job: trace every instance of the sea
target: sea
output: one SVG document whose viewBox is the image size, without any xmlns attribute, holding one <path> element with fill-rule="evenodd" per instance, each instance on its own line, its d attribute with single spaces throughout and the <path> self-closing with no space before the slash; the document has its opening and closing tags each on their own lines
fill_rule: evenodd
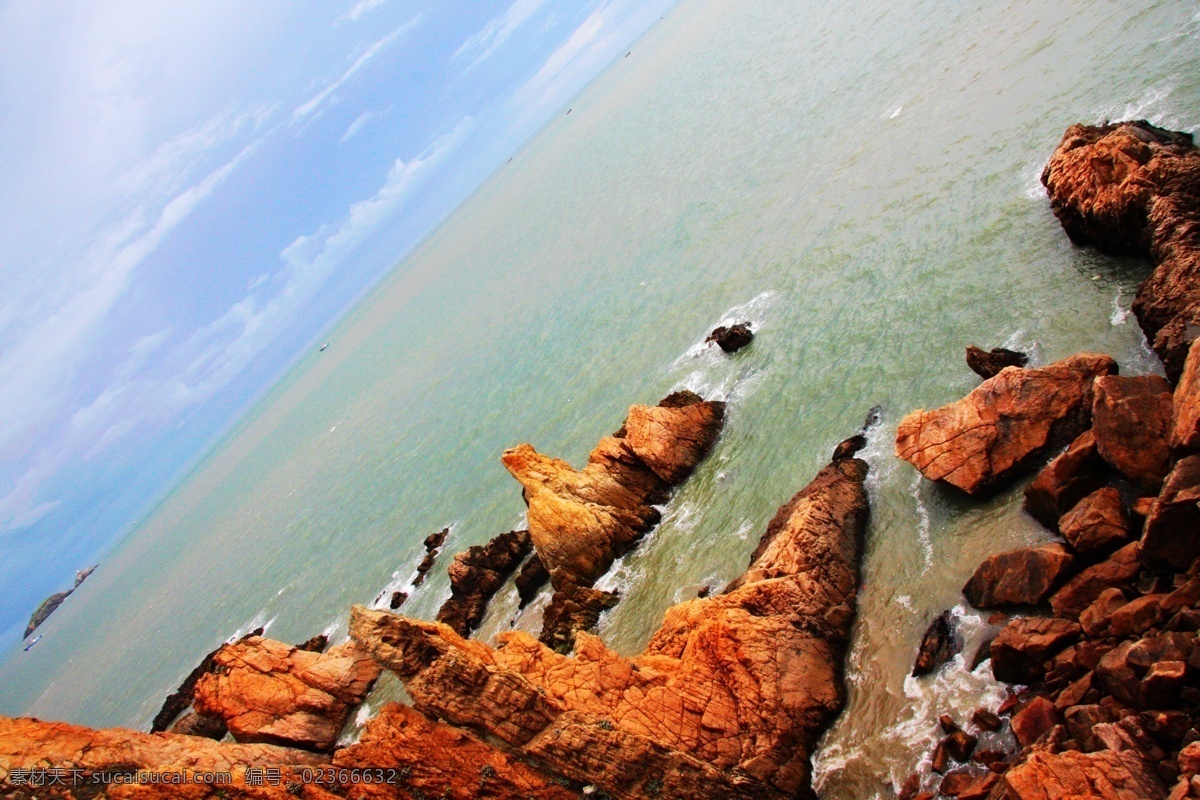
<svg viewBox="0 0 1200 800">
<path fill-rule="evenodd" d="M 502 450 L 524 441 L 580 467 L 596 441 L 620 427 L 628 408 L 684 388 L 728 402 L 727 425 L 712 454 L 662 509 L 662 522 L 599 582 L 623 596 L 598 629 L 618 653 L 637 654 L 658 626 L 665 608 L 740 575 L 769 519 L 879 407 L 867 449 L 871 508 L 856 626 L 847 662 L 848 705 L 815 754 L 816 786 L 827 800 L 885 798 L 914 769 L 926 774 L 940 713 L 965 718 L 1005 696 L 986 664 L 969 669 L 988 619 L 965 605 L 960 588 L 984 556 L 1050 537 L 1019 506 L 1023 480 L 985 503 L 931 485 L 893 454 L 894 431 L 903 414 L 957 400 L 980 382 L 964 363 L 964 346 L 1018 348 L 1039 366 L 1082 350 L 1112 354 L 1125 375 L 1160 371 L 1128 307 L 1148 265 L 1072 246 L 1051 213 L 1038 175 L 1069 124 L 1135 118 L 1191 132 L 1200 125 L 1200 4 L 1181 0 L 903 0 L 826 3 L 760 0 L 681 0 L 530 141 L 327 333 L 328 348 L 307 353 L 129 535 L 43 627 L 37 648 L 10 651 L 0 667 L 0 713 L 146 730 L 161 702 L 209 650 L 260 625 L 273 638 L 297 643 L 321 632 L 344 639 L 351 604 L 385 603 L 392 590 L 411 591 L 402 612 L 429 620 L 449 593 L 446 567 L 455 553 L 524 523 L 521 489 L 498 462 Z M 964 652 L 934 677 L 909 677 L 920 634 L 946 608 L 958 615 Z M 511 585 L 498 595 L 478 636 L 488 640 L 511 628 L 537 632 L 545 596 L 520 613 Z M 715 325 L 744 321 L 757 333 L 752 346 L 731 356 L 702 342 Z M 427 581 L 412 589 L 424 537 L 447 526 L 450 536 Z M 404 697 L 399 681 L 385 678 L 346 729 L 347 742 L 383 701 Z"/>
</svg>

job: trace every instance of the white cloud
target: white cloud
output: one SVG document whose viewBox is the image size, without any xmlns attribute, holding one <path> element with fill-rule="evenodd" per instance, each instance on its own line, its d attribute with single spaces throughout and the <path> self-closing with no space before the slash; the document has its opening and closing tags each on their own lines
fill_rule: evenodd
<svg viewBox="0 0 1200 800">
<path fill-rule="evenodd" d="M 515 0 L 505 13 L 490 20 L 485 26 L 463 42 L 451 59 L 457 61 L 474 52 L 483 50 L 467 67 L 467 72 L 486 59 L 505 43 L 517 29 L 526 23 L 546 4 L 547 0 Z"/>
<path fill-rule="evenodd" d="M 300 123 L 315 113 L 327 102 L 334 93 L 357 73 L 372 59 L 402 34 L 419 24 L 424 14 L 419 14 L 384 37 L 368 46 L 342 75 L 292 111 L 292 124 Z"/>
<path fill-rule="evenodd" d="M 363 15 L 384 5 L 389 0 L 358 0 L 338 21 L 358 21 Z"/>
<path fill-rule="evenodd" d="M 297 238 L 279 254 L 284 267 L 252 282 L 245 295 L 228 310 L 169 349 L 164 349 L 174 331 L 165 329 L 138 339 L 129 349 L 123 362 L 112 371 L 109 384 L 70 416 L 70 423 L 40 444 L 30 464 L 0 501 L 0 535 L 28 526 L 50 512 L 60 501 L 43 497 L 44 484 L 68 463 L 93 457 L 140 429 L 165 425 L 221 390 L 294 323 L 299 314 L 359 245 L 395 217 L 470 135 L 476 122 L 468 116 L 411 160 L 396 159 L 377 193 L 350 206 L 340 223 Z M 84 293 L 74 310 L 48 322 L 41 334 L 51 336 L 54 325 L 69 325 L 75 311 L 92 321 L 103 317 L 128 278 L 127 270 L 156 245 L 158 240 L 216 187 L 247 153 L 249 148 L 166 205 L 153 229 L 127 245 L 113 262 L 122 264 L 102 273 L 102 282 L 111 290 Z M 57 375 L 71 372 L 62 365 L 60 353 L 70 352 L 89 328 L 79 324 L 60 344 L 46 344 L 20 361 L 0 363 L 0 403 L 21 401 L 23 393 L 11 393 L 3 378 L 35 365 L 39 358 L 55 362 L 49 373 Z M 66 410 L 62 402 L 56 402 L 52 413 L 60 418 Z M 28 397 L 45 398 L 44 391 L 33 391 Z M 152 371 L 144 367 L 152 361 L 159 366 Z"/>
<path fill-rule="evenodd" d="M 610 0 L 586 18 L 567 40 L 554 51 L 532 77 L 513 92 L 508 101 L 514 112 L 514 129 L 527 129 L 542 119 L 545 113 L 560 106 L 579 91 L 656 18 L 673 5 L 676 0 L 653 0 L 649 3 L 632 0 Z"/>
<path fill-rule="evenodd" d="M 356 135 L 368 124 L 374 120 L 385 115 L 393 108 L 393 104 L 389 104 L 387 107 L 379 111 L 371 110 L 365 112 L 355 119 L 348 127 L 338 142 L 344 143 Z"/>
</svg>

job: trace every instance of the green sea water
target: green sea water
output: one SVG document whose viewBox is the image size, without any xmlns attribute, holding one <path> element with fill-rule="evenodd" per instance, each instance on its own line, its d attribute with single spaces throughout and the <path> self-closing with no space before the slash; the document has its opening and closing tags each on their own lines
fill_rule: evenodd
<svg viewBox="0 0 1200 800">
<path fill-rule="evenodd" d="M 579 466 L 598 439 L 619 427 L 627 408 L 684 387 L 730 402 L 726 429 L 711 456 L 665 506 L 662 524 L 600 582 L 624 597 L 601 622 L 601 634 L 618 652 L 638 653 L 670 605 L 739 575 L 773 511 L 809 480 L 874 405 L 883 411 L 868 448 L 872 509 L 858 619 L 848 665 L 849 705 L 817 753 L 818 785 L 827 799 L 883 797 L 928 755 L 940 712 L 959 716 L 1002 696 L 985 667 L 970 674 L 959 660 L 937 678 L 907 679 L 920 633 L 941 609 L 959 607 L 969 654 L 986 626 L 961 603 L 960 587 L 984 555 L 1048 536 L 1018 508 L 1019 486 L 982 504 L 923 482 L 891 453 L 899 417 L 958 398 L 979 383 L 962 358 L 964 345 L 1017 347 L 1043 364 L 1081 350 L 1107 352 L 1130 374 L 1157 370 L 1127 307 L 1147 267 L 1072 247 L 1051 214 L 1036 177 L 1068 124 L 1136 116 L 1190 131 L 1200 125 L 1200 4 L 1180 1 L 787 3 L 762 0 L 683 0 L 490 180 L 329 334 L 329 349 L 305 356 L 43 626 L 44 641 L 0 664 L 0 713 L 145 728 L 165 697 L 205 653 L 230 636 L 264 624 L 273 638 L 298 642 L 322 631 L 344 637 L 349 607 L 410 584 L 427 533 L 452 526 L 442 557 L 403 612 L 430 619 L 449 592 L 445 568 L 454 553 L 522 523 L 521 488 L 498 463 L 502 449 L 525 441 Z M 519 614 L 511 587 L 498 596 L 480 634 L 485 639 L 514 626 L 536 631 L 540 603 Z M 718 322 L 752 320 L 758 337 L 748 349 L 728 357 L 700 343 Z M 399 689 L 385 681 L 358 721 Z"/>
</svg>

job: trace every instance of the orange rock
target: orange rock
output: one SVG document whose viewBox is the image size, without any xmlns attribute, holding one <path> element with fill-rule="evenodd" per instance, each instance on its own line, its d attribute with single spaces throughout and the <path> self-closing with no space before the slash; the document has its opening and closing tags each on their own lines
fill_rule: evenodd
<svg viewBox="0 0 1200 800">
<path fill-rule="evenodd" d="M 686 478 L 709 452 L 721 430 L 725 406 L 722 402 L 704 401 L 692 392 L 673 392 L 656 407 L 633 406 L 619 433 L 601 440 L 591 453 L 583 470 L 575 470 L 567 462 L 540 454 L 528 443 L 506 450 L 500 460 L 524 488 L 530 537 L 559 597 L 570 586 L 587 589 L 609 569 L 615 559 L 629 550 L 660 518 L 653 504 L 665 502 L 671 487 Z M 543 641 L 568 650 L 576 629 L 574 623 L 594 622 L 595 614 L 571 614 L 552 607 L 548 617 L 573 624 L 544 631 Z"/>
<path fill-rule="evenodd" d="M 1017 605 L 1039 604 L 1071 569 L 1074 559 L 1061 544 L 1051 543 L 1035 548 L 1023 548 L 994 555 L 984 561 L 963 588 L 963 594 L 973 606 L 984 609 Z"/>
<path fill-rule="evenodd" d="M 1107 375 L 1096 379 L 1094 388 L 1093 429 L 1101 457 L 1126 478 L 1146 490 L 1157 491 L 1170 468 L 1170 440 L 1173 410 L 1171 388 L 1165 379 L 1155 375 L 1130 377 Z"/>
<path fill-rule="evenodd" d="M 1118 365 L 1108 356 L 1081 353 L 1040 369 L 1007 368 L 960 400 L 932 411 L 918 410 L 906 416 L 899 424 L 895 448 L 897 456 L 913 464 L 927 479 L 944 481 L 974 496 L 986 495 L 1008 478 L 1025 469 L 1053 449 L 1065 445 L 1089 427 L 1093 397 L 1092 384 L 1095 377 L 1116 373 Z"/>
<path fill-rule="evenodd" d="M 1200 180 L 1200 154 L 1189 135 L 1158 129 L 1141 120 L 1100 126 L 1074 125 L 1068 128 L 1042 175 L 1053 211 L 1074 243 L 1094 245 L 1108 253 L 1148 256 L 1155 268 L 1151 276 L 1140 286 L 1133 307 L 1141 325 L 1163 362 L 1171 380 L 1179 378 L 1191 341 L 1185 330 L 1200 319 Z"/>
<path fill-rule="evenodd" d="M 1075 619 L 1107 589 L 1122 586 L 1134 579 L 1142 568 L 1139 558 L 1140 546 L 1139 542 L 1133 542 L 1119 549 L 1104 561 L 1086 568 L 1072 578 L 1052 595 L 1049 601 L 1055 616 L 1071 619 Z"/>
<path fill-rule="evenodd" d="M 1038 474 L 1024 492 L 1026 511 L 1050 530 L 1059 530 L 1060 518 L 1069 512 L 1086 496 L 1103 487 L 1106 480 L 1106 467 L 1097 450 L 1094 434 L 1089 430 L 1083 433 L 1063 452 L 1050 461 Z"/>
<path fill-rule="evenodd" d="M 1004 773 L 990 796 L 999 800 L 1070 800 L 1086 798 L 1102 800 L 1165 800 L 1166 788 L 1151 766 L 1132 751 L 1083 753 L 1075 751 L 1052 753 L 1042 751 L 1033 753 L 1027 760 Z"/>
<path fill-rule="evenodd" d="M 365 652 L 351 642 L 322 653 L 301 650 L 292 646 L 260 637 L 251 637 L 223 647 L 215 656 L 215 670 L 201 678 L 196 687 L 195 710 L 202 715 L 223 718 L 232 736 L 240 742 L 265 742 L 325 750 L 332 748 L 352 708 L 361 703 L 380 673 L 380 669 Z"/>
<path fill-rule="evenodd" d="M 1060 519 L 1058 527 L 1063 536 L 1077 553 L 1088 554 L 1103 551 L 1118 545 L 1127 543 L 1130 536 L 1131 524 L 1118 490 L 1112 487 L 1105 487 L 1094 492 L 1085 497 Z"/>
<path fill-rule="evenodd" d="M 1177 386 L 1173 397 L 1174 417 L 1172 427 L 1172 446 L 1189 450 L 1200 449 L 1200 343 L 1199 337 L 1191 345 Z"/>
<path fill-rule="evenodd" d="M 595 636 L 579 633 L 574 657 L 562 656 L 520 632 L 503 634 L 498 650 L 460 637 L 447 627 L 356 606 L 352 611 L 351 636 L 403 679 L 417 709 L 455 724 L 480 729 L 565 777 L 593 784 L 616 797 L 745 798 L 809 792 L 810 756 L 817 739 L 843 704 L 842 660 L 854 614 L 860 540 L 867 517 L 866 463 L 846 457 L 831 464 L 776 514 L 757 548 L 748 571 L 722 594 L 673 606 L 642 655 L 629 659 L 612 652 Z"/>
<path fill-rule="evenodd" d="M 92 776 L 104 773 L 144 773 L 137 783 L 125 786 L 109 785 L 102 796 L 146 800 L 161 800 L 256 797 L 262 800 L 289 800 L 286 784 L 294 781 L 300 768 L 328 766 L 328 756 L 266 744 L 228 744 L 191 736 L 166 733 L 150 734 L 118 728 L 96 730 L 64 723 L 0 717 L 0 785 L 20 787 L 20 770 L 61 770 L 65 792 L 49 787 L 37 790 L 37 797 L 92 797 Z M 246 769 L 279 769 L 280 777 L 278 786 L 246 786 Z M 196 780 L 195 773 L 228 773 L 230 781 L 174 785 L 174 779 Z M 81 770 L 80 780 L 90 781 L 79 794 L 67 794 L 76 775 L 70 770 Z M 304 798 L 331 800 L 334 796 L 315 787 L 306 787 Z"/>
<path fill-rule="evenodd" d="M 530 552 L 532 544 L 527 530 L 505 532 L 493 538 L 485 545 L 476 545 L 456 554 L 448 570 L 452 595 L 439 609 L 436 619 L 449 625 L 465 637 L 482 622 L 488 603 L 507 578 L 521 563 Z"/>
<path fill-rule="evenodd" d="M 1183 570 L 1200 554 L 1200 455 L 1180 459 L 1167 477 L 1158 497 L 1151 507 L 1143 530 L 1140 559 L 1148 566 L 1156 568 L 1165 566 Z"/>
<path fill-rule="evenodd" d="M 428 719 L 413 709 L 397 703 L 388 703 L 367 725 L 359 741 L 336 752 L 332 761 L 335 767 L 371 771 L 382 770 L 383 777 L 400 778 L 390 783 L 358 783 L 348 785 L 346 796 L 352 800 L 388 800 L 422 796 L 460 800 L 576 800 L 578 794 L 563 788 L 549 776 L 463 731 Z"/>
</svg>

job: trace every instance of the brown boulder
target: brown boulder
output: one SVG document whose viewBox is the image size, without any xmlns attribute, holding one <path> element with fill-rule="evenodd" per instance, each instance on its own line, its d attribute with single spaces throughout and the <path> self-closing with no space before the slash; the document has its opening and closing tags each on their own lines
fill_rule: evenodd
<svg viewBox="0 0 1200 800">
<path fill-rule="evenodd" d="M 717 401 L 704 401 L 689 392 L 687 405 L 677 401 L 669 405 L 647 406 L 635 405 L 631 407 L 624 425 L 629 446 L 637 457 L 667 484 L 674 485 L 685 480 L 710 451 L 722 428 L 725 403 Z"/>
<path fill-rule="evenodd" d="M 1015 618 L 1003 628 L 992 643 L 990 651 L 993 673 L 997 680 L 1011 683 L 1032 684 L 1041 679 L 1045 660 L 1077 639 L 1081 632 L 1080 625 L 1067 620 L 1041 617 Z"/>
<path fill-rule="evenodd" d="M 731 326 L 720 326 L 714 329 L 704 341 L 715 343 L 726 353 L 733 353 L 751 343 L 754 335 L 748 322 L 735 324 Z"/>
<path fill-rule="evenodd" d="M 1008 606 L 1040 603 L 1071 569 L 1075 559 L 1059 544 L 1052 543 L 1034 548 L 1023 548 L 994 555 L 986 559 L 963 588 L 963 594 L 974 607 L 987 609 Z"/>
<path fill-rule="evenodd" d="M 568 582 L 554 592 L 550 602 L 544 610 L 542 628 L 538 640 L 558 653 L 569 653 L 574 644 L 576 633 L 594 628 L 603 612 L 614 607 L 619 601 L 619 595 L 615 592 L 599 590 L 592 587 L 581 587 Z"/>
<path fill-rule="evenodd" d="M 1150 491 L 1157 491 L 1170 467 L 1170 441 L 1173 412 L 1171 385 L 1164 379 L 1155 375 L 1128 377 L 1109 375 L 1098 377 L 1095 382 L 1093 406 L 1093 430 L 1100 456 L 1118 472 L 1135 484 Z"/>
<path fill-rule="evenodd" d="M 1026 747 L 1035 742 L 1060 722 L 1060 716 L 1053 702 L 1043 697 L 1036 697 L 1011 718 L 1011 728 L 1019 746 Z"/>
<path fill-rule="evenodd" d="M 366 653 L 352 643 L 333 648 L 325 653 L 306 651 L 261 637 L 252 637 L 223 647 L 215 654 L 213 671 L 201 677 L 196 686 L 194 707 L 197 713 L 223 719 L 232 735 L 240 742 L 261 742 L 302 747 L 321 751 L 331 749 L 351 710 L 361 703 L 379 675 L 380 669 Z"/>
<path fill-rule="evenodd" d="M 1166 595 L 1160 594 L 1151 594 L 1135 598 L 1112 611 L 1109 617 L 1108 634 L 1120 638 L 1139 636 L 1162 621 L 1160 603 Z"/>
<path fill-rule="evenodd" d="M 922 637 L 911 675 L 919 677 L 932 673 L 948 662 L 962 649 L 962 643 L 956 632 L 953 618 L 949 610 L 941 613 L 930 625 Z"/>
<path fill-rule="evenodd" d="M 1140 543 L 1132 542 L 1113 553 L 1107 560 L 1085 568 L 1052 594 L 1049 601 L 1055 616 L 1070 619 L 1077 619 L 1082 611 L 1099 597 L 1105 589 L 1122 586 L 1132 581 L 1143 568 L 1138 558 Z"/>
<path fill-rule="evenodd" d="M 1023 353 L 1002 348 L 994 348 L 989 352 L 972 345 L 966 347 L 966 361 L 969 368 L 982 378 L 988 379 L 993 377 L 1006 367 L 1025 367 L 1028 362 L 1028 356 Z"/>
<path fill-rule="evenodd" d="M 1173 396 L 1174 417 L 1172 423 L 1171 443 L 1173 447 L 1188 450 L 1200 449 L 1200 343 L 1199 337 L 1190 346 L 1187 358 Z"/>
<path fill-rule="evenodd" d="M 423 544 L 426 552 L 422 560 L 417 567 L 417 575 L 413 582 L 413 587 L 420 586 L 423 582 L 427 573 L 431 570 L 450 531 L 448 527 L 426 537 Z"/>
<path fill-rule="evenodd" d="M 1085 497 L 1061 518 L 1058 527 L 1061 533 L 1075 551 L 1082 554 L 1089 554 L 1110 549 L 1118 545 L 1127 543 L 1131 534 L 1131 523 L 1118 490 L 1111 486 L 1097 490 Z"/>
<path fill-rule="evenodd" d="M 193 712 L 189 712 L 180 717 L 170 728 L 169 732 L 173 733 L 219 740 L 223 739 L 228 731 L 223 719 L 204 716 Z"/>
<path fill-rule="evenodd" d="M 1024 763 L 1015 766 L 1004 773 L 991 796 L 997 800 L 1081 800 L 1088 797 L 1103 800 L 1165 800 L 1166 789 L 1152 767 L 1135 753 L 1106 751 L 1087 753 L 1068 751 L 1053 753 L 1041 751 L 1033 753 Z"/>
<path fill-rule="evenodd" d="M 535 598 L 540 590 L 549 580 L 549 573 L 535 551 L 520 569 L 514 581 L 520 600 L 520 607 L 522 608 Z"/>
<path fill-rule="evenodd" d="M 493 800 L 575 800 L 579 794 L 563 787 L 552 777 L 462 730 L 431 721 L 415 710 L 397 703 L 387 703 L 367 725 L 359 741 L 336 752 L 332 764 L 339 769 L 363 770 L 365 774 L 378 770 L 395 770 L 405 776 L 402 786 L 360 783 L 353 786 L 353 800 L 388 800 L 418 796 L 471 800 L 484 797 Z"/>
<path fill-rule="evenodd" d="M 465 637 L 481 623 L 491 598 L 509 576 L 532 550 L 532 544 L 528 530 L 519 530 L 500 534 L 482 546 L 473 546 L 455 556 L 448 570 L 452 595 L 438 611 L 437 620 L 448 625 Z"/>
<path fill-rule="evenodd" d="M 416 708 L 451 724 L 475 727 L 561 776 L 591 784 L 616 797 L 761 798 L 808 793 L 811 773 L 809 758 L 817 740 L 844 702 L 841 671 L 855 606 L 860 542 L 867 520 L 866 463 L 852 457 L 830 464 L 771 521 L 747 573 L 722 594 L 674 605 L 641 656 L 627 659 L 607 649 L 596 636 L 579 633 L 574 657 L 558 654 L 522 632 L 503 633 L 498 650 L 458 636 L 450 628 L 355 606 L 350 634 L 403 680 Z"/>
<path fill-rule="evenodd" d="M 1160 661 L 1151 665 L 1141 682 L 1139 696 L 1139 706 L 1143 708 L 1160 709 L 1168 709 L 1178 705 L 1179 695 L 1187 676 L 1186 662 L 1180 661 Z"/>
<path fill-rule="evenodd" d="M 1128 602 L 1124 593 L 1121 589 L 1115 587 L 1106 589 L 1089 605 L 1079 614 L 1079 622 L 1086 636 L 1094 638 L 1102 636 L 1109 626 L 1112 614 Z"/>
<path fill-rule="evenodd" d="M 1141 544 L 1141 560 L 1148 566 L 1154 568 L 1167 567 L 1184 571 L 1200 553 L 1200 455 L 1180 459 L 1167 477 L 1160 494 L 1152 506 L 1145 524 Z"/>
<path fill-rule="evenodd" d="M 1116 363 L 1106 355 L 1079 354 L 1039 369 L 1009 368 L 985 382 L 961 400 L 932 411 L 918 410 L 906 416 L 898 427 L 895 454 L 914 465 L 927 479 L 944 481 L 974 496 L 986 495 L 1011 476 L 1033 465 L 1041 457 L 1075 438 L 1089 427 L 1092 403 L 1092 384 L 1095 377 L 1116 373 Z"/>
<path fill-rule="evenodd" d="M 1097 449 L 1094 434 L 1089 429 L 1075 439 L 1064 452 L 1052 459 L 1038 474 L 1024 492 L 1025 511 L 1051 530 L 1058 530 L 1060 518 L 1074 507 L 1082 498 L 1103 486 L 1106 480 L 1106 466 Z"/>
<path fill-rule="evenodd" d="M 1200 296 L 1200 156 L 1188 134 L 1166 131 L 1140 120 L 1095 126 L 1074 125 L 1068 128 L 1042 175 L 1053 211 L 1074 243 L 1094 245 L 1108 253 L 1148 256 L 1155 270 L 1140 287 L 1132 307 L 1142 328 L 1174 378 L 1176 365 L 1181 365 L 1190 341 L 1176 328 L 1172 335 L 1160 337 L 1180 318 L 1195 313 Z"/>
</svg>

